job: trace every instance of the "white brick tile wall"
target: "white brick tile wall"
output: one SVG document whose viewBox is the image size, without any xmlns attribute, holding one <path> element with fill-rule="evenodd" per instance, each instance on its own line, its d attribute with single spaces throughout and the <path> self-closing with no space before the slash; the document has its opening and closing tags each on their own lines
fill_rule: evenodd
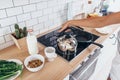
<svg viewBox="0 0 120 80">
<path fill-rule="evenodd" d="M 58 18 L 60 14 L 56 13 L 55 13 L 48 15 L 48 17 L 49 21 L 50 19 L 54 19 L 55 18 L 56 20 L 57 16 Z"/>
<path fill-rule="evenodd" d="M 19 27 L 22 28 L 26 26 L 25 22 L 22 22 L 18 23 Z"/>
<path fill-rule="evenodd" d="M 54 25 L 53 22 L 54 24 L 53 20 L 49 20 L 45 22 L 45 27 L 48 27 L 49 29 L 49 27 Z"/>
<path fill-rule="evenodd" d="M 7 15 L 10 16 L 21 14 L 23 13 L 22 7 L 14 7 L 16 8 L 12 8 L 6 9 Z"/>
<path fill-rule="evenodd" d="M 36 11 L 31 13 L 32 18 L 36 18 L 42 16 L 43 15 L 42 11 Z"/>
<path fill-rule="evenodd" d="M 43 33 L 48 31 L 50 29 L 48 28 L 44 28 L 40 30 L 40 33 Z"/>
<path fill-rule="evenodd" d="M 61 4 L 65 4 L 67 2 L 64 0 L 58 0 L 58 3 Z M 74 0 L 72 0 L 72 1 L 73 1 Z"/>
<path fill-rule="evenodd" d="M 1 28 L 2 27 L 7 26 L 12 24 L 17 23 L 16 17 L 8 17 L 10 18 L 0 19 Z"/>
<path fill-rule="evenodd" d="M 59 5 L 56 3 L 59 1 L 55 0 L 51 0 L 49 1 L 48 2 L 48 7 L 51 7 Z M 60 0 L 60 1 L 61 1 L 62 0 Z"/>
<path fill-rule="evenodd" d="M 43 16 L 39 18 L 39 23 L 43 22 L 48 21 L 48 14 L 47 16 Z"/>
<path fill-rule="evenodd" d="M 53 9 L 52 8 L 48 8 L 43 10 L 43 15 L 47 15 L 52 13 L 53 11 Z"/>
<path fill-rule="evenodd" d="M 46 31 L 55 27 L 59 27 L 66 21 L 67 17 L 67 15 L 68 3 L 72 3 L 76 2 L 78 4 L 73 4 L 76 6 L 74 11 L 76 12 L 74 13 L 79 13 L 79 11 L 77 11 L 82 9 L 78 7 L 80 5 L 75 1 L 79 1 L 80 2 L 84 0 L 0 0 L 0 42 L 0 50 L 7 47 L 11 45 L 13 45 L 13 39 L 12 41 L 9 35 L 12 32 L 14 32 L 14 24 L 17 23 L 22 29 L 25 25 L 28 29 L 32 29 L 36 32 L 34 32 L 36 35 L 43 32 L 48 32 Z"/>
<path fill-rule="evenodd" d="M 6 27 L 4 28 L 0 28 L 0 36 L 1 36 L 11 33 L 10 27 Z"/>
<path fill-rule="evenodd" d="M 10 35 L 10 34 L 6 35 L 5 36 L 5 41 L 7 42 L 12 40 L 11 36 Z"/>
<path fill-rule="evenodd" d="M 47 2 L 41 2 L 37 4 L 37 8 L 38 10 L 41 9 L 47 8 Z"/>
<path fill-rule="evenodd" d="M 13 5 L 12 0 L 1 0 L 0 3 L 0 9 L 11 7 L 13 7 Z"/>
<path fill-rule="evenodd" d="M 0 39 L 0 44 L 6 43 L 5 42 L 5 40 L 3 36 L 1 36 Z"/>
<path fill-rule="evenodd" d="M 44 24 L 42 23 L 40 23 L 34 26 L 33 27 L 34 31 L 41 30 L 44 28 Z"/>
<path fill-rule="evenodd" d="M 19 6 L 29 4 L 29 0 L 13 0 L 15 6 Z"/>
<path fill-rule="evenodd" d="M 36 5 L 34 4 L 30 5 L 23 6 L 24 13 L 34 11 L 36 10 Z"/>
<path fill-rule="evenodd" d="M 35 32 L 34 30 L 34 35 L 37 35 L 41 33 L 39 32 L 41 31 L 37 30 Z"/>
<path fill-rule="evenodd" d="M 57 7 L 53 7 L 53 12 L 58 12 L 60 10 L 59 7 L 60 6 L 55 6 Z"/>
<path fill-rule="evenodd" d="M 30 0 L 30 3 L 37 3 L 42 1 L 44 0 Z"/>
<path fill-rule="evenodd" d="M 10 41 L 5 43 L 1 45 L 0 46 L 0 50 L 1 50 L 10 46 L 14 44 L 14 42 L 12 41 Z"/>
<path fill-rule="evenodd" d="M 5 10 L 0 10 L 0 18 L 5 18 L 7 16 Z"/>
<path fill-rule="evenodd" d="M 26 21 L 25 20 L 31 19 L 30 13 L 28 13 L 26 14 L 19 15 L 17 16 L 18 22 Z"/>
<path fill-rule="evenodd" d="M 33 19 L 26 21 L 26 26 L 34 26 L 32 25 L 38 24 L 38 20 L 36 19 Z"/>
</svg>

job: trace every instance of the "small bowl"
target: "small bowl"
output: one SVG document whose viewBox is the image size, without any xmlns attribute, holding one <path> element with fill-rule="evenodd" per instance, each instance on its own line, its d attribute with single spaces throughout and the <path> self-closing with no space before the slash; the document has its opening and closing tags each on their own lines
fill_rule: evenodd
<svg viewBox="0 0 120 80">
<path fill-rule="evenodd" d="M 44 65 L 45 60 L 43 56 L 39 54 L 34 54 L 36 55 L 31 55 L 27 57 L 24 61 L 24 64 L 27 69 L 32 72 L 36 72 L 42 69 Z M 33 68 L 31 68 L 27 66 L 30 61 L 34 60 L 37 59 L 38 59 L 42 61 L 43 62 L 40 66 Z"/>
</svg>

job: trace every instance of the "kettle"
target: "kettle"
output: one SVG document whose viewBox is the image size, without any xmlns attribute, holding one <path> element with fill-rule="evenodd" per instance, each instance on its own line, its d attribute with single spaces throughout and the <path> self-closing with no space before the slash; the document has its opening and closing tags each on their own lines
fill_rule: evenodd
<svg viewBox="0 0 120 80">
<path fill-rule="evenodd" d="M 72 34 L 72 30 L 66 32 L 66 31 L 68 28 L 66 29 L 62 32 L 61 31 L 59 38 L 58 36 L 57 43 L 58 47 L 61 51 L 66 52 L 68 51 L 73 52 L 73 51 L 76 52 L 77 45 L 78 45 L 77 41 L 75 37 L 75 36 L 77 36 Z M 69 29 L 70 29 L 71 28 L 69 28 Z"/>
</svg>

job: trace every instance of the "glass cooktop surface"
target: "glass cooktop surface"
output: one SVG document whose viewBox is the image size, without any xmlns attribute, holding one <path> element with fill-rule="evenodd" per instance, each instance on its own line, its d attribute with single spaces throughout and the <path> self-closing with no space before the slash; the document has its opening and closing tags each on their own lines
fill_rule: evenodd
<svg viewBox="0 0 120 80">
<path fill-rule="evenodd" d="M 82 52 L 80 51 L 82 51 L 88 47 L 91 43 L 78 43 L 77 47 L 76 52 L 69 52 L 73 54 L 67 54 L 64 52 L 60 50 L 59 49 L 57 45 L 57 41 L 59 33 L 58 30 L 54 30 L 56 31 L 53 31 L 44 35 L 37 38 L 38 42 L 39 42 L 45 46 L 47 47 L 50 46 L 54 47 L 56 49 L 56 53 L 60 56 L 67 60 L 68 61 L 70 61 L 79 54 Z M 94 34 L 92 34 L 93 36 L 93 41 L 94 41 L 100 37 Z M 77 30 L 79 31 L 75 30 L 79 33 L 76 34 L 81 34 L 81 31 Z M 90 33 L 88 32 L 87 32 L 85 33 Z M 67 53 L 69 53 L 68 51 Z"/>
</svg>

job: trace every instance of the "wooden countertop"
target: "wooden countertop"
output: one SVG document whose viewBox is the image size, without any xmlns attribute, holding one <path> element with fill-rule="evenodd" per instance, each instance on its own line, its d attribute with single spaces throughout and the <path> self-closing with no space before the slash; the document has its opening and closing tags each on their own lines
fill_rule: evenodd
<svg viewBox="0 0 120 80">
<path fill-rule="evenodd" d="M 46 60 L 44 67 L 39 71 L 34 73 L 30 72 L 24 67 L 24 69 L 21 77 L 19 77 L 15 80 L 63 80 L 65 76 L 66 76 L 76 68 L 87 56 L 89 56 L 92 51 L 98 47 L 92 44 L 90 46 L 83 51 L 82 50 L 81 54 L 74 58 L 72 61 L 68 62 L 59 56 L 57 58 L 56 57 L 54 61 L 50 62 L 49 62 Z M 12 46 L 0 51 L 0 59 L 6 59 L 4 60 L 11 59 L 18 59 L 22 61 L 23 62 L 26 57 L 30 55 L 27 53 L 29 52 L 20 50 L 14 45 Z M 96 40 L 96 42 L 101 43 L 111 34 L 105 35 L 103 35 L 95 31 L 94 29 L 90 28 L 85 28 L 85 30 L 93 33 L 99 36 L 100 36 L 100 38 Z M 44 54 L 44 49 L 45 47 L 43 45 L 39 44 L 39 48 L 40 50 L 39 54 L 44 55 L 42 56 L 46 56 Z M 112 26 L 113 32 L 119 27 L 115 25 L 113 28 Z"/>
</svg>

